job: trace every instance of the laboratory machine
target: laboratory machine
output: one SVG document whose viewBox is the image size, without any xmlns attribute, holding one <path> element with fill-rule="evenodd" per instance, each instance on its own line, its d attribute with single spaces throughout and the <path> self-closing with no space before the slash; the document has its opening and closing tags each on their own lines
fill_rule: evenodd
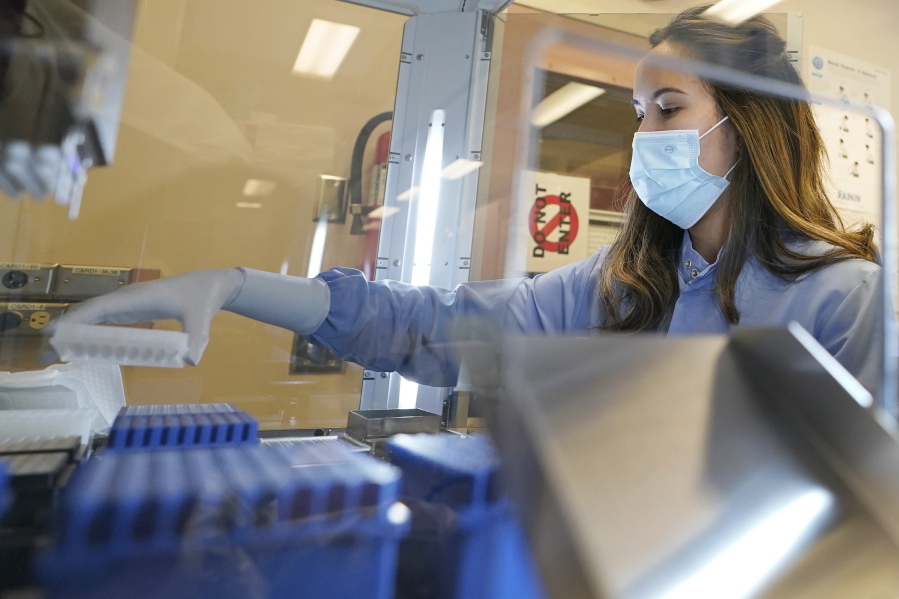
<svg viewBox="0 0 899 599">
<path fill-rule="evenodd" d="M 596 330 L 522 334 L 519 314 L 505 311 L 516 288 L 548 282 L 547 272 L 573 268 L 618 239 L 630 217 L 626 203 L 635 132 L 633 96 L 652 33 L 675 15 L 664 13 L 555 14 L 511 0 L 311 0 L 307 2 L 207 0 L 3 0 L 0 11 L 0 599 L 215 598 L 613 599 L 895 597 L 899 592 L 899 429 L 897 425 L 897 333 L 890 295 L 896 280 L 895 140 L 884 73 L 872 67 L 864 87 L 809 50 L 799 12 L 768 14 L 796 68 L 818 73 L 803 87 L 734 71 L 727 55 L 708 60 L 648 59 L 655 67 L 763 96 L 812 104 L 832 166 L 829 190 L 844 221 L 874 223 L 884 280 L 873 295 L 877 358 L 863 384 L 803 326 L 734 327 L 730 335 L 595 334 Z M 149 284 L 200 270 L 232 272 L 235 266 L 307 279 L 388 282 L 474 291 L 478 308 L 448 320 L 437 342 L 407 352 L 404 335 L 359 334 L 371 359 L 322 343 L 317 333 L 285 329 L 223 310 L 207 329 L 146 313 L 143 322 L 77 323 L 82 304 L 107 294 L 136 295 Z M 557 300 L 573 315 L 592 308 L 559 292 Z"/>
</svg>

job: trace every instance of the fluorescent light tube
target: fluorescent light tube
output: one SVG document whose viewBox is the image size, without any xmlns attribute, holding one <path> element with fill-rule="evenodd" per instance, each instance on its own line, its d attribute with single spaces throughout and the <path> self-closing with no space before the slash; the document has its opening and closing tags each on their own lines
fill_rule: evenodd
<svg viewBox="0 0 899 599">
<path fill-rule="evenodd" d="M 444 168 L 441 174 L 444 179 L 451 180 L 456 180 L 481 167 L 483 163 L 481 161 L 477 161 L 459 158 Z"/>
<path fill-rule="evenodd" d="M 437 215 L 440 196 L 441 178 L 445 124 L 445 111 L 440 109 L 432 111 L 423 160 L 420 190 L 415 199 L 417 206 L 417 212 L 411 283 L 415 285 L 425 285 L 429 284 Z"/>
<path fill-rule="evenodd" d="M 331 80 L 339 68 L 360 31 L 359 27 L 327 21 L 320 19 L 313 19 L 293 68 L 294 73 L 327 80 Z"/>
<path fill-rule="evenodd" d="M 237 208 L 253 209 L 257 209 L 261 208 L 264 204 L 257 202 L 237 202 L 236 205 Z"/>
<path fill-rule="evenodd" d="M 253 179 L 248 179 L 245 183 L 243 190 L 243 195 L 248 196 L 267 196 L 271 194 L 276 187 L 276 183 L 273 181 Z"/>
<path fill-rule="evenodd" d="M 400 388 L 398 402 L 398 409 L 412 409 L 416 408 L 417 402 L 417 396 L 419 385 L 400 376 Z"/>
<path fill-rule="evenodd" d="M 307 278 L 314 278 L 320 274 L 323 260 L 323 255 L 327 233 L 328 215 L 324 209 L 318 221 L 314 232 L 307 274 Z"/>
<path fill-rule="evenodd" d="M 543 99 L 534 110 L 531 121 L 534 126 L 543 127 L 558 120 L 597 97 L 605 93 L 606 89 L 580 83 L 570 82 Z"/>
<path fill-rule="evenodd" d="M 702 13 L 702 16 L 710 19 L 714 19 L 732 25 L 737 25 L 749 19 L 779 3 L 782 0 L 721 0 Z"/>
</svg>

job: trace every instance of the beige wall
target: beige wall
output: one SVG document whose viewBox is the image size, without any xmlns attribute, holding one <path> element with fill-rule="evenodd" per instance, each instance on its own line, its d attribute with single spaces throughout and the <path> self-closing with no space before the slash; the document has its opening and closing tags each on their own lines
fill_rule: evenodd
<svg viewBox="0 0 899 599">
<path fill-rule="evenodd" d="M 400 43 L 404 18 L 331 0 L 146 0 L 140 4 L 115 165 L 91 171 L 79 219 L 67 222 L 64 210 L 51 204 L 0 201 L 0 261 L 136 266 L 161 269 L 163 277 L 201 268 L 243 266 L 306 276 L 313 228 L 312 203 L 319 173 L 348 177 L 352 148 L 359 130 L 370 117 L 393 108 Z M 126 389 L 129 403 L 231 401 L 262 419 L 266 426 L 328 427 L 345 425 L 347 410 L 358 408 L 361 370 L 350 365 L 344 374 L 290 376 L 287 369 L 293 336 L 286 331 L 223 312 L 214 321 L 210 345 L 200 366 L 182 370 L 125 368 Z M 315 17 L 361 27 L 361 33 L 333 81 L 314 80 L 290 74 L 310 22 Z M 348 224 L 329 226 L 324 265 L 361 266 L 362 236 L 350 236 Z M 277 182 L 274 194 L 263 198 L 243 198 L 242 189 L 248 177 Z M 261 201 L 261 209 L 237 209 L 237 201 Z M 4 342 L 6 353 L 16 349 Z"/>
</svg>

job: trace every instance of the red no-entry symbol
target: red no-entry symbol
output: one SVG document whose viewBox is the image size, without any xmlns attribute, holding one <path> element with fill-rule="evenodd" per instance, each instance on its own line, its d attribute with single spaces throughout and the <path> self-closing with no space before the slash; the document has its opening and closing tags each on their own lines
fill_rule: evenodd
<svg viewBox="0 0 899 599">
<path fill-rule="evenodd" d="M 548 195 L 537 198 L 530 212 L 529 219 L 529 227 L 531 236 L 537 247 L 533 251 L 534 257 L 541 257 L 544 252 L 567 254 L 570 246 L 576 238 L 579 227 L 578 213 L 568 199 L 569 195 L 564 193 L 559 195 Z M 559 211 L 547 221 L 547 205 L 557 206 Z M 548 240 L 552 233 L 559 229 L 556 241 Z"/>
</svg>

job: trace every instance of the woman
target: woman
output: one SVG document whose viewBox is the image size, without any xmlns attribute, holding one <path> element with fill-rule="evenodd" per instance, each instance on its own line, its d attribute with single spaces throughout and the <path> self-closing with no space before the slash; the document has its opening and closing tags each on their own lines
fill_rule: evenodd
<svg viewBox="0 0 899 599">
<path fill-rule="evenodd" d="M 880 279 L 870 225 L 854 232 L 846 231 L 826 195 L 822 177 L 825 154 L 810 106 L 805 102 L 769 97 L 662 69 L 645 60 L 638 66 L 633 102 L 641 128 L 635 136 L 627 219 L 618 240 L 586 259 L 528 281 L 468 283 L 450 291 L 391 282 L 367 282 L 359 271 L 335 268 L 312 280 L 243 269 L 200 271 L 152 283 L 135 285 L 77 307 L 59 322 L 118 323 L 177 317 L 191 336 L 190 359 L 196 364 L 207 342 L 209 322 L 220 308 L 302 333 L 347 359 L 379 371 L 395 371 L 427 385 L 453 385 L 459 369 L 449 341 L 457 318 L 487 318 L 511 331 L 554 333 L 565 331 L 656 331 L 670 334 L 725 333 L 733 326 L 802 324 L 821 344 L 870 389 L 876 384 L 881 352 L 878 304 Z M 687 10 L 650 37 L 653 55 L 726 63 L 737 70 L 800 85 L 800 81 L 772 24 L 758 17 L 736 28 L 704 20 L 701 7 Z"/>
</svg>

